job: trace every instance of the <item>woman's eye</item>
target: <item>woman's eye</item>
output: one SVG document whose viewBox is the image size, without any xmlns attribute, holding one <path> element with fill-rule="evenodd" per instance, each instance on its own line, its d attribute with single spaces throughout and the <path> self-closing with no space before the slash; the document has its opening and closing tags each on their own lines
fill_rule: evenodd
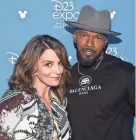
<svg viewBox="0 0 136 140">
<path fill-rule="evenodd" d="M 45 66 L 50 67 L 53 65 L 50 63 L 46 63 Z"/>
</svg>

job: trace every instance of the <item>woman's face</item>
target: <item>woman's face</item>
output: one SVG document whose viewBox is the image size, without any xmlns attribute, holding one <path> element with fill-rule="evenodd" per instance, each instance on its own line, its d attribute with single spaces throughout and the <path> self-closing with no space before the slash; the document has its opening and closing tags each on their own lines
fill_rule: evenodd
<svg viewBox="0 0 136 140">
<path fill-rule="evenodd" d="M 36 83 L 34 84 L 42 85 L 40 84 L 51 87 L 55 87 L 59 85 L 60 81 L 63 71 L 63 66 L 60 61 L 60 60 L 56 54 L 52 49 L 48 49 L 46 50 L 45 50 L 43 54 L 40 57 L 38 61 L 37 66 L 38 67 L 36 72 L 35 75 L 35 79 Z"/>
</svg>

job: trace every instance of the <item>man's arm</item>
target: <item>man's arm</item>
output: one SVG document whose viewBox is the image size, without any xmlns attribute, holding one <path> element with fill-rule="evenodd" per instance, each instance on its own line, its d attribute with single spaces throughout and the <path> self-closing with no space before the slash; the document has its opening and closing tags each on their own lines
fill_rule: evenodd
<svg viewBox="0 0 136 140">
<path fill-rule="evenodd" d="M 133 114 L 135 115 L 135 68 L 133 68 L 131 72 L 131 74 L 130 72 L 128 77 L 126 89 L 127 91 L 127 97 L 126 95 L 127 99 L 128 103 L 129 103 L 133 110 Z"/>
</svg>

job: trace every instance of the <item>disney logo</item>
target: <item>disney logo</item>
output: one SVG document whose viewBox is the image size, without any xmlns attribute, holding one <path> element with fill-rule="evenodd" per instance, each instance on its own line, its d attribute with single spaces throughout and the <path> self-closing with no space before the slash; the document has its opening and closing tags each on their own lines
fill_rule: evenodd
<svg viewBox="0 0 136 140">
<path fill-rule="evenodd" d="M 11 64 L 15 64 L 19 56 L 16 54 L 12 52 L 8 52 L 6 53 L 10 55 L 10 56 L 8 60 Z"/>
</svg>

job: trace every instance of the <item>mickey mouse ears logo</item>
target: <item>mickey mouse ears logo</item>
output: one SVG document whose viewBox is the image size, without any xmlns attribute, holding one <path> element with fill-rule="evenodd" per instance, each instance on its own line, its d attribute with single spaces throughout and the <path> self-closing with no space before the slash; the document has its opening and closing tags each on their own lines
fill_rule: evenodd
<svg viewBox="0 0 136 140">
<path fill-rule="evenodd" d="M 21 19 L 27 18 L 26 17 L 28 12 L 26 11 L 20 11 L 22 10 L 18 11 L 18 13 Z"/>
<path fill-rule="evenodd" d="M 116 12 L 117 11 L 111 11 L 110 14 L 110 18 L 113 19 L 115 18 Z"/>
</svg>

